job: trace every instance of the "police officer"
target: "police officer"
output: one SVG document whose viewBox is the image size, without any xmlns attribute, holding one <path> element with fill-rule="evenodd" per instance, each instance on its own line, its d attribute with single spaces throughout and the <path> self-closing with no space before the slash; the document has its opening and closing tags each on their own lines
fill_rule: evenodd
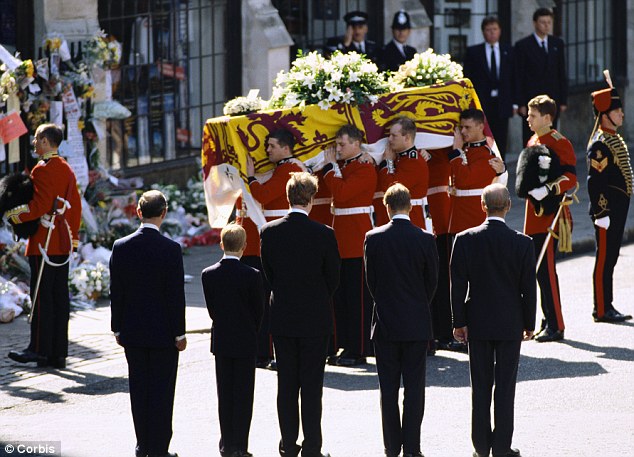
<svg viewBox="0 0 634 457">
<path fill-rule="evenodd" d="M 407 45 L 407 40 L 411 31 L 411 22 L 409 14 L 403 10 L 399 10 L 394 16 L 392 24 L 392 29 L 393 39 L 382 48 L 380 63 L 380 68 L 384 71 L 388 70 L 393 71 L 397 71 L 401 65 L 413 58 L 417 51 L 414 47 Z"/>
<path fill-rule="evenodd" d="M 624 117 L 621 101 L 615 88 L 607 88 L 592 93 L 592 101 L 598 127 L 591 137 L 587 154 L 588 174 L 588 191 L 590 199 L 590 215 L 595 225 L 596 255 L 593 277 L 594 303 L 593 319 L 597 322 L 620 322 L 633 318 L 617 311 L 613 305 L 613 272 L 618 259 L 632 191 L 632 169 L 627 146 L 621 136 L 615 131 L 622 126 Z"/>
<path fill-rule="evenodd" d="M 345 33 L 343 37 L 333 37 L 328 39 L 325 50 L 325 54 L 328 55 L 337 50 L 344 53 L 355 52 L 366 55 L 368 58 L 376 63 L 378 59 L 379 48 L 375 42 L 367 39 L 368 27 L 367 23 L 368 19 L 368 14 L 361 11 L 350 11 L 343 18 L 347 25 Z"/>
</svg>

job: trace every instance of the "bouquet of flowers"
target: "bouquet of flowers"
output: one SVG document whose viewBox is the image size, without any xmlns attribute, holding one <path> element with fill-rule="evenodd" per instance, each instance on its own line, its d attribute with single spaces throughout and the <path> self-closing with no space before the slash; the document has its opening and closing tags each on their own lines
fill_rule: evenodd
<svg viewBox="0 0 634 457">
<path fill-rule="evenodd" d="M 278 73 L 270 104 L 271 108 L 288 108 L 298 106 L 302 107 L 308 104 L 316 104 L 325 110 L 329 108 L 331 102 L 350 104 L 376 103 L 379 95 L 389 91 L 383 73 L 379 72 L 377 66 L 362 55 L 355 52 L 345 54 L 335 50 L 330 59 L 326 59 L 315 51 L 304 55 L 300 49 L 297 57 L 288 73 L 283 70 Z"/>
<path fill-rule="evenodd" d="M 110 69 L 115 67 L 119 64 L 121 57 L 121 44 L 117 42 L 114 38 L 108 38 L 104 31 L 100 31 L 84 44 L 84 60 L 89 65 L 94 65 L 106 69 Z"/>
<path fill-rule="evenodd" d="M 461 65 L 452 61 L 449 54 L 440 55 L 435 53 L 431 48 L 423 53 L 416 53 L 413 58 L 402 65 L 396 72 L 391 75 L 389 80 L 390 86 L 393 90 L 398 90 L 409 87 L 421 87 L 444 82 L 464 78 L 463 69 Z"/>
<path fill-rule="evenodd" d="M 44 38 L 43 43 L 45 49 L 52 52 L 59 50 L 64 40 L 64 36 L 58 33 L 50 33 Z"/>
<path fill-rule="evenodd" d="M 72 84 L 75 95 L 79 98 L 91 98 L 94 92 L 94 84 L 91 78 L 87 67 L 84 63 L 80 63 L 75 70 L 71 70 L 64 73 L 63 79 L 68 84 Z"/>
<path fill-rule="evenodd" d="M 5 101 L 10 95 L 15 94 L 24 89 L 33 81 L 35 73 L 34 67 L 32 62 L 30 59 L 23 61 L 13 70 L 9 70 L 5 63 L 0 66 L 0 71 L 4 72 L 0 78 L 0 93 L 2 97 L 2 101 Z"/>
<path fill-rule="evenodd" d="M 42 124 L 47 122 L 48 113 L 50 109 L 50 102 L 44 97 L 40 97 L 33 100 L 29 107 L 26 118 L 26 122 L 30 132 L 34 134 L 38 127 Z"/>
<path fill-rule="evenodd" d="M 259 111 L 265 107 L 263 100 L 259 97 L 254 98 L 242 97 L 237 97 L 224 104 L 223 113 L 228 116 L 234 116 L 245 115 L 250 113 Z"/>
<path fill-rule="evenodd" d="M 109 293 L 110 278 L 108 266 L 99 261 L 95 264 L 88 262 L 83 262 L 72 270 L 69 275 L 69 290 L 71 294 L 75 299 L 84 300 L 95 300 L 101 297 L 107 297 Z"/>
</svg>

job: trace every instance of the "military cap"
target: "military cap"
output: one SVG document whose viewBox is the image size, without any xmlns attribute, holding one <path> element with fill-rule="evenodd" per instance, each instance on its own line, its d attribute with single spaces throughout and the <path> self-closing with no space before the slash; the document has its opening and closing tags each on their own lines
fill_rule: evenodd
<svg viewBox="0 0 634 457">
<path fill-rule="evenodd" d="M 344 21 L 349 25 L 363 25 L 367 23 L 368 19 L 368 14 L 364 12 L 360 11 L 352 11 L 347 13 L 344 17 Z"/>
<path fill-rule="evenodd" d="M 615 109 L 622 108 L 622 104 L 618 93 L 615 88 L 609 88 L 593 92 L 592 93 L 592 101 L 595 115 L 605 113 Z"/>
<path fill-rule="evenodd" d="M 410 17 L 408 13 L 403 10 L 399 10 L 394 16 L 392 24 L 392 29 L 399 29 L 401 30 L 406 29 L 410 29 L 411 27 Z"/>
</svg>

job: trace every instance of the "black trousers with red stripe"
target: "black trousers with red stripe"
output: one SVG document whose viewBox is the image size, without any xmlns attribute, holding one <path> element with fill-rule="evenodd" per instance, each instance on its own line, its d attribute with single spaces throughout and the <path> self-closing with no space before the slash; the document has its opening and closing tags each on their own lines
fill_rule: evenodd
<svg viewBox="0 0 634 457">
<path fill-rule="evenodd" d="M 263 271 L 261 260 L 260 256 L 244 256 L 240 259 L 243 263 L 259 270 L 262 277 L 264 288 L 264 303 L 265 303 L 262 321 L 258 334 L 257 341 L 257 359 L 272 359 L 274 356 L 273 342 L 272 337 L 269 332 L 270 318 L 270 298 L 271 290 Z"/>
<path fill-rule="evenodd" d="M 68 333 L 70 306 L 68 283 L 69 267 L 67 262 L 64 266 L 56 267 L 45 264 L 36 301 L 31 328 L 29 350 L 48 357 L 68 357 Z M 39 269 L 42 262 L 42 256 L 29 256 L 29 262 L 31 274 L 30 286 L 32 298 L 35 290 Z M 69 256 L 49 256 L 52 263 L 61 264 L 67 260 Z"/>
<path fill-rule="evenodd" d="M 540 288 L 541 300 L 541 305 L 547 328 L 551 330 L 558 330 L 562 331 L 565 329 L 561 305 L 560 292 L 556 268 L 555 255 L 558 243 L 557 239 L 551 237 L 547 248 L 537 273 L 537 280 Z M 546 233 L 531 234 L 535 248 L 536 257 L 538 257 L 547 236 Z"/>
<path fill-rule="evenodd" d="M 338 348 L 343 348 L 347 357 L 373 356 L 373 348 L 370 342 L 370 330 L 372 314 L 372 299 L 366 284 L 364 274 L 363 258 L 347 258 L 341 260 L 340 284 L 335 294 L 334 304 L 335 312 L 336 343 Z"/>
<path fill-rule="evenodd" d="M 594 304 L 594 310 L 598 318 L 602 317 L 606 311 L 614 309 L 613 302 L 613 274 L 620 252 L 623 236 L 630 200 L 625 194 L 615 196 L 610 199 L 610 224 L 607 230 L 595 226 L 596 254 L 593 276 Z"/>
</svg>

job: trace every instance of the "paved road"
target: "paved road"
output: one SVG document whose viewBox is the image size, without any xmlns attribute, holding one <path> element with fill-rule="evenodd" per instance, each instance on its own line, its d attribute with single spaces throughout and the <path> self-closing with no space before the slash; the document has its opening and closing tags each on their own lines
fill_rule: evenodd
<svg viewBox="0 0 634 457">
<path fill-rule="evenodd" d="M 591 288 L 592 256 L 584 255 L 562 261 L 559 268 L 564 310 L 567 328 L 565 342 L 543 344 L 528 342 L 523 345 L 516 405 L 515 444 L 527 457 L 544 455 L 617 457 L 632 455 L 634 437 L 634 324 L 611 325 L 593 323 L 591 317 Z M 105 305 L 94 310 L 75 313 L 71 322 L 71 354 L 67 370 L 43 370 L 19 365 L 0 357 L 0 441 L 61 441 L 63 457 L 116 457 L 133 455 L 134 436 L 127 392 L 126 363 L 122 352 L 109 333 L 109 311 Z M 195 276 L 187 288 L 189 347 L 182 355 L 177 387 L 172 448 L 183 457 L 216 456 L 219 433 L 216 409 L 215 380 L 207 330 L 210 322 L 203 304 L 198 275 L 202 267 L 218 258 L 218 248 L 196 248 L 185 258 L 186 272 Z M 323 421 L 324 447 L 335 456 L 382 456 L 378 385 L 375 364 L 359 369 L 326 368 Z M 439 351 L 428 363 L 426 409 L 422 435 L 423 451 L 427 457 L 471 456 L 470 429 L 470 396 L 467 355 Z M 276 376 L 272 371 L 258 370 L 250 449 L 257 457 L 275 456 L 279 433 L 275 408 Z M 616 274 L 616 307 L 625 312 L 634 313 L 634 244 L 623 249 Z M 3 355 L 12 347 L 22 347 L 28 334 L 24 319 L 0 328 L 0 350 Z"/>
</svg>

